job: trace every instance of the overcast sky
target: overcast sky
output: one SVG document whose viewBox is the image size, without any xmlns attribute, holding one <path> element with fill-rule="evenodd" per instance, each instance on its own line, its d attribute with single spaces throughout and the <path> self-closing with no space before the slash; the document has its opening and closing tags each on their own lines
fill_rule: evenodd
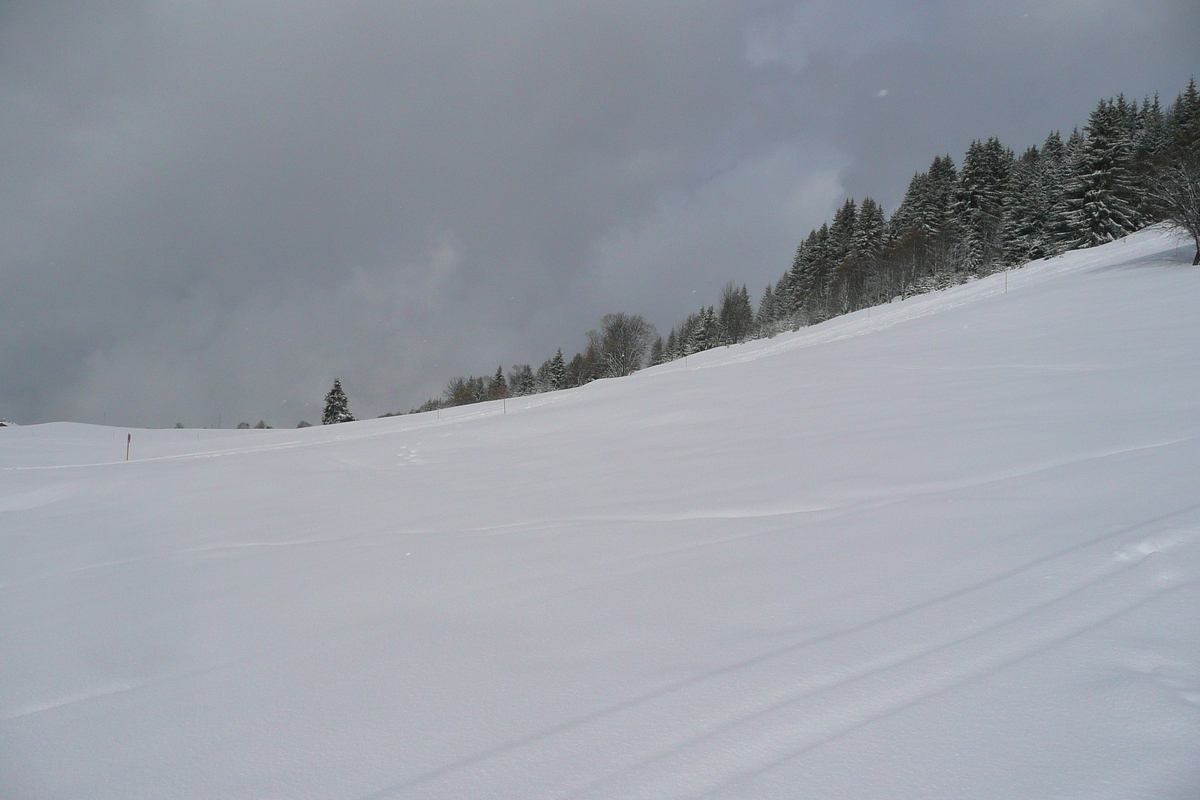
<svg viewBox="0 0 1200 800">
<path fill-rule="evenodd" d="M 0 416 L 25 424 L 61 419 L 145 426 L 318 422 L 323 395 L 339 376 L 359 417 L 409 409 L 441 391 L 449 378 L 576 352 L 604 312 L 641 313 L 665 333 L 689 311 L 713 302 L 725 280 L 746 282 L 755 298 L 785 270 L 799 241 L 847 196 L 873 196 L 893 211 L 913 173 L 944 152 L 959 162 L 970 140 L 995 135 L 1018 152 L 1053 130 L 1080 126 L 1101 96 L 1176 95 L 1200 68 L 1200 4 L 1192 0 L 974 0 L 970 2 L 785 2 L 781 0 L 474 0 L 237 0 L 5 0 L 0 3 Z"/>
</svg>

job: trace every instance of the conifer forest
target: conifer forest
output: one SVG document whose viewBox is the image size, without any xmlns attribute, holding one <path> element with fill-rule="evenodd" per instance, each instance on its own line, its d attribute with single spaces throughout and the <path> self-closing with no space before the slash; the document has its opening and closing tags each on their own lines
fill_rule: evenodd
<svg viewBox="0 0 1200 800">
<path fill-rule="evenodd" d="M 686 358 L 689 354 L 804 327 L 847 313 L 942 288 L 1073 250 L 1108 243 L 1152 224 L 1165 222 L 1190 235 L 1197 247 L 1195 263 L 1200 264 L 1200 93 L 1194 80 L 1165 108 L 1157 96 L 1137 102 L 1121 96 L 1100 101 L 1084 125 L 1064 137 L 1058 130 L 1019 155 L 995 137 L 973 141 L 958 164 L 950 154 L 935 156 L 928 169 L 913 176 L 899 206 L 889 215 L 873 197 L 847 198 L 828 222 L 803 237 L 788 268 L 760 294 L 756 309 L 746 285 L 728 281 L 716 302 L 697 309 L 661 336 L 640 314 L 608 313 L 588 336 L 586 347 L 568 360 L 559 348 L 537 368 L 521 363 L 485 376 L 454 377 L 440 397 L 428 400 L 410 413 L 575 387 L 597 379 L 627 375 L 641 368 Z"/>
</svg>

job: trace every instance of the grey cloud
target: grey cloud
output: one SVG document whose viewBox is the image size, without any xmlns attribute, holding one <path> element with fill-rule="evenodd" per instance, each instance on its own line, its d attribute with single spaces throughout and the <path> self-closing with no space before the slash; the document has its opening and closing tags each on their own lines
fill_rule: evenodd
<svg viewBox="0 0 1200 800">
<path fill-rule="evenodd" d="M 795 5 L 782 15 L 762 18 L 751 24 L 746 33 L 746 58 L 753 65 L 759 67 L 775 63 L 783 64 L 799 73 L 817 59 L 826 59 L 839 66 L 844 67 L 890 44 L 902 42 L 918 42 L 931 31 L 922 11 L 927 4 L 903 2 L 883 2 L 867 4 L 835 4 L 810 0 Z"/>
</svg>

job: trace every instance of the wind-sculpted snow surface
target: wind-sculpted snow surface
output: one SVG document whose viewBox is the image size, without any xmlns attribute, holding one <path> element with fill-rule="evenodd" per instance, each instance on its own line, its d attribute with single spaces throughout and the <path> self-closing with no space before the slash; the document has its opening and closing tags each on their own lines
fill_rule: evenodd
<svg viewBox="0 0 1200 800">
<path fill-rule="evenodd" d="M 59 424 L 0 429 L 0 790 L 2 798 L 891 798 L 1178 798 L 1200 797 L 1200 274 L 1176 239 L 1156 230 L 1040 263 L 1003 275 L 834 320 L 797 333 L 714 352 L 574 390 L 422 415 L 291 431 L 134 431 L 125 463 L 126 430 Z"/>
</svg>

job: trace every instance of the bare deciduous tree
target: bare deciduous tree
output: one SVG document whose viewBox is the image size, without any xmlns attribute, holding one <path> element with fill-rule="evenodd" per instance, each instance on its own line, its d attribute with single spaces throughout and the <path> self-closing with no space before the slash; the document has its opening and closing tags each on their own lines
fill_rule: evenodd
<svg viewBox="0 0 1200 800">
<path fill-rule="evenodd" d="M 1200 154 L 1193 153 L 1161 165 L 1157 171 L 1152 193 L 1167 223 L 1190 234 L 1197 249 L 1192 265 L 1200 265 Z"/>
<path fill-rule="evenodd" d="M 588 333 L 589 346 L 598 354 L 604 377 L 619 377 L 629 375 L 641 368 L 647 351 L 655 335 L 654 327 L 639 315 L 630 315 L 619 312 L 602 317 L 600 331 L 593 330 Z"/>
</svg>

